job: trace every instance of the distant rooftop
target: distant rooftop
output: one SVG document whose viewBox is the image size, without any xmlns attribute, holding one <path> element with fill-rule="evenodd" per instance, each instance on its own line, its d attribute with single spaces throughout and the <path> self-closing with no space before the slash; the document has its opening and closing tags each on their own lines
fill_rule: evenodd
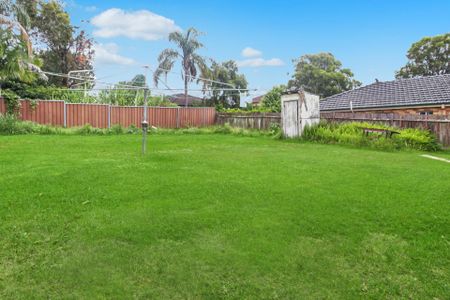
<svg viewBox="0 0 450 300">
<path fill-rule="evenodd" d="M 319 102 L 321 111 L 345 110 L 349 110 L 351 101 L 353 109 L 374 108 L 429 105 L 450 104 L 450 74 L 440 75 L 402 79 L 383 82 L 378 81 L 372 84 L 359 88 L 328 97 Z"/>
<path fill-rule="evenodd" d="M 167 99 L 171 102 L 176 104 L 179 106 L 185 106 L 185 97 L 184 93 L 178 93 L 180 94 L 176 94 L 167 96 Z M 188 106 L 198 105 L 202 103 L 202 98 L 197 97 L 189 95 L 188 96 Z"/>
<path fill-rule="evenodd" d="M 264 96 L 265 95 L 262 95 L 252 98 L 252 104 L 259 104 Z"/>
</svg>

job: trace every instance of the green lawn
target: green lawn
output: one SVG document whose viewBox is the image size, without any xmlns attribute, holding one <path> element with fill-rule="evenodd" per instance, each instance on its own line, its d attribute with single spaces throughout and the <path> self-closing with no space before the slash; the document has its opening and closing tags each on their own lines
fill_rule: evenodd
<svg viewBox="0 0 450 300">
<path fill-rule="evenodd" d="M 309 298 L 314 299 L 385 298 L 448 299 L 450 289 L 450 164 L 420 157 L 418 152 L 381 152 L 326 145 L 304 144 L 262 138 L 251 138 L 221 135 L 171 135 L 150 136 L 150 151 L 146 157 L 140 156 L 140 136 L 0 136 L 0 298 L 202 298 L 206 299 L 229 298 Z"/>
</svg>

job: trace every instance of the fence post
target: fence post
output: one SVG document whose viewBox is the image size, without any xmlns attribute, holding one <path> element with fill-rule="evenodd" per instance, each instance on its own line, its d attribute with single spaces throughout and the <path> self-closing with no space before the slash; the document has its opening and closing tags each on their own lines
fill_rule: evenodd
<svg viewBox="0 0 450 300">
<path fill-rule="evenodd" d="M 180 124 L 179 113 L 180 107 L 177 107 L 176 120 L 176 128 L 179 128 Z"/>
<path fill-rule="evenodd" d="M 66 103 L 64 100 L 63 104 L 64 103 L 63 109 L 64 107 L 63 111 L 64 117 L 63 115 L 64 123 L 64 127 L 67 128 L 67 110 Z"/>
<path fill-rule="evenodd" d="M 206 115 L 207 110 L 206 108 L 202 108 L 202 124 L 204 128 L 206 124 L 206 118 L 205 113 Z"/>
<path fill-rule="evenodd" d="M 107 114 L 108 114 L 107 119 L 108 125 L 107 125 L 109 129 L 111 126 L 111 105 L 108 105 L 108 109 Z"/>
</svg>

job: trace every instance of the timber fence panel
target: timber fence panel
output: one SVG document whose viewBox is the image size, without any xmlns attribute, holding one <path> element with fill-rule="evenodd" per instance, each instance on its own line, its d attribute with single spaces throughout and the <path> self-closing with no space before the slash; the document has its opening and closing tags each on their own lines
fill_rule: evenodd
<svg viewBox="0 0 450 300">
<path fill-rule="evenodd" d="M 6 103 L 4 99 L 2 98 L 0 98 L 0 112 L 1 114 L 5 114 L 6 112 Z"/>
<path fill-rule="evenodd" d="M 217 124 L 221 125 L 228 124 L 231 126 L 249 129 L 265 130 L 269 130 L 272 124 L 276 124 L 281 125 L 281 113 L 217 113 Z"/>
<path fill-rule="evenodd" d="M 118 106 L 105 104 L 87 103 L 68 103 L 58 100 L 45 100 L 33 101 L 21 100 L 20 116 L 22 120 L 27 120 L 42 124 L 46 124 L 58 126 L 73 127 L 83 126 L 87 124 L 97 128 L 106 128 L 118 124 L 124 127 L 128 127 L 132 125 L 140 128 L 143 117 L 144 108 L 141 106 Z M 193 108 L 175 107 L 148 107 L 148 121 L 151 126 L 166 128 L 195 127 L 210 126 L 215 124 L 216 114 L 215 108 L 211 107 L 197 107 Z M 0 98 L 0 113 L 6 113 L 7 108 L 4 99 Z"/>
<path fill-rule="evenodd" d="M 25 121 L 31 121 L 36 123 L 57 126 L 64 126 L 64 119 L 63 115 L 64 111 L 64 101 L 55 100 L 47 101 L 36 101 L 22 100 L 21 103 L 20 114 L 20 118 Z"/>
<path fill-rule="evenodd" d="M 74 127 L 83 126 L 89 124 L 94 127 L 99 128 L 108 128 L 108 105 L 100 104 L 84 104 L 66 103 L 66 127 Z"/>
</svg>

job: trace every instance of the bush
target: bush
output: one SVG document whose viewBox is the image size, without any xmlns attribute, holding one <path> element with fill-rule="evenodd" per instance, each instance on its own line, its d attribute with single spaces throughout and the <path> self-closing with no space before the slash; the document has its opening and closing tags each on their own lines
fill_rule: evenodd
<svg viewBox="0 0 450 300">
<path fill-rule="evenodd" d="M 227 134 L 231 133 L 231 131 L 232 127 L 228 124 L 230 123 L 225 123 L 224 126 L 219 126 L 215 127 L 214 132 L 215 133 Z"/>
<path fill-rule="evenodd" d="M 22 122 L 18 121 L 15 115 L 11 114 L 7 113 L 9 114 L 3 115 L 0 114 L 0 133 L 6 135 L 12 135 L 23 134 L 32 133 L 33 129 L 28 122 Z"/>
<path fill-rule="evenodd" d="M 417 129 L 403 129 L 393 128 L 385 125 L 356 122 L 338 124 L 334 123 L 321 122 L 317 125 L 310 127 L 306 127 L 301 138 L 303 140 L 331 144 L 338 144 L 351 145 L 365 147 L 369 147 L 382 150 L 409 149 L 413 149 L 431 151 L 436 151 L 441 148 L 433 134 L 428 131 Z M 371 135 L 367 136 L 363 134 L 362 128 L 379 128 L 397 131 L 401 133 L 392 136 L 392 138 L 387 138 L 383 136 L 379 136 Z"/>
<path fill-rule="evenodd" d="M 225 109 L 220 107 L 216 107 L 216 109 L 218 112 L 229 113 L 239 113 L 243 114 L 260 113 L 269 113 L 274 112 L 269 108 L 263 107 L 257 106 L 259 107 L 253 107 L 248 109 L 246 108 L 229 108 Z"/>
<path fill-rule="evenodd" d="M 46 125 L 42 125 L 38 124 L 28 121 L 24 121 L 18 120 L 16 116 L 12 114 L 0 115 L 0 134 L 7 135 L 33 134 L 57 134 L 62 133 L 62 129 Z"/>
<path fill-rule="evenodd" d="M 419 149 L 419 150 L 434 151 L 440 150 L 440 146 L 435 136 L 431 132 L 423 130 L 412 128 L 401 130 L 400 134 L 395 136 L 398 141 L 405 145 L 405 147 Z"/>
<path fill-rule="evenodd" d="M 132 124 L 128 127 L 127 132 L 129 134 L 136 134 L 140 132 L 140 129 L 133 124 Z M 120 130 L 117 130 L 117 134 L 122 133 L 118 131 Z M 123 128 L 120 126 L 119 124 L 120 128 Z"/>
<path fill-rule="evenodd" d="M 383 125 L 357 122 L 336 124 L 336 123 L 321 122 L 313 127 L 305 127 L 301 140 L 330 144 L 334 144 L 351 145 L 361 147 L 366 147 L 383 150 L 414 149 L 428 151 L 436 151 L 441 149 L 434 135 L 428 131 L 417 129 L 399 129 L 393 128 Z M 34 134 L 76 134 L 85 135 L 122 134 L 136 134 L 142 132 L 136 126 L 132 125 L 125 129 L 117 123 L 108 129 L 93 128 L 89 123 L 81 127 L 68 129 L 38 124 L 31 122 L 18 120 L 15 114 L 0 115 L 0 134 L 5 135 Z M 279 124 L 272 123 L 269 131 L 261 131 L 232 127 L 227 123 L 223 126 L 216 126 L 200 128 L 193 127 L 180 129 L 162 129 L 150 128 L 149 133 L 152 134 L 227 134 L 250 137 L 261 136 L 270 136 L 274 138 L 278 138 L 282 137 L 282 132 Z M 383 128 L 398 131 L 401 133 L 392 136 L 392 138 L 376 135 L 364 135 L 362 129 L 363 128 Z"/>
<path fill-rule="evenodd" d="M 106 132 L 109 134 L 117 134 L 117 135 L 125 133 L 125 129 L 119 124 L 115 124 L 113 125 L 108 129 L 106 129 Z"/>
<path fill-rule="evenodd" d="M 90 124 L 87 124 L 83 126 L 78 128 L 76 128 L 72 131 L 76 134 L 85 135 L 100 135 L 106 133 L 101 129 L 92 127 Z"/>
<path fill-rule="evenodd" d="M 20 104 L 19 96 L 15 93 L 13 91 L 7 90 L 3 90 L 2 92 L 2 96 L 5 101 L 8 115 L 9 114 L 17 114 L 20 108 L 21 102 Z"/>
<path fill-rule="evenodd" d="M 274 136 L 274 138 L 281 138 L 282 136 L 282 132 L 281 127 L 279 123 L 271 123 L 269 129 L 270 134 Z"/>
</svg>

